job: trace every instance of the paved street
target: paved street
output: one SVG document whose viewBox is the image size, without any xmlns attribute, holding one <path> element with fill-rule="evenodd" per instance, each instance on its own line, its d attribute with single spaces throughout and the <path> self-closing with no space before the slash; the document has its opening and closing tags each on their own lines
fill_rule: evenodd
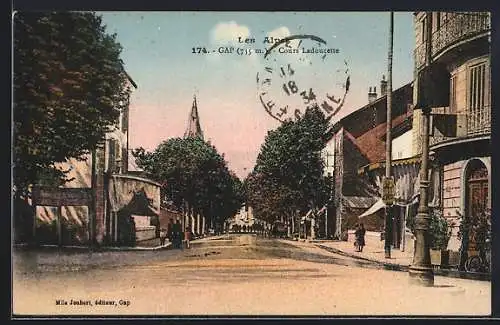
<svg viewBox="0 0 500 325">
<path fill-rule="evenodd" d="M 55 314 L 160 315 L 485 315 L 490 314 L 491 286 L 489 282 L 440 277 L 435 278 L 436 287 L 430 288 L 409 286 L 407 273 L 379 269 L 369 262 L 361 262 L 325 251 L 312 244 L 260 238 L 254 235 L 230 235 L 217 240 L 205 240 L 194 243 L 189 250 L 174 250 L 90 253 L 80 252 L 67 253 L 14 251 L 13 307 L 15 314 L 30 314 L 51 315 Z M 71 304 L 71 300 L 81 302 L 79 305 Z M 97 304 L 95 300 L 102 300 L 102 304 Z"/>
</svg>

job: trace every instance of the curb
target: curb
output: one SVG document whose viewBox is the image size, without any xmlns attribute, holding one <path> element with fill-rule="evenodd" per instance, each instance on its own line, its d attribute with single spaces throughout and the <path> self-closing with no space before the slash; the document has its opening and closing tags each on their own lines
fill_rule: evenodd
<svg viewBox="0 0 500 325">
<path fill-rule="evenodd" d="M 358 256 L 353 254 L 347 253 L 339 249 L 334 248 L 327 246 L 319 244 L 315 244 L 315 246 L 333 253 L 344 256 L 373 263 L 381 266 L 381 268 L 398 271 L 402 271 L 405 272 L 409 270 L 409 266 L 402 265 L 393 263 L 387 263 L 381 262 L 377 260 Z"/>
<path fill-rule="evenodd" d="M 14 248 L 41 249 L 52 249 L 71 250 L 90 251 L 95 252 L 118 251 L 155 251 L 160 250 L 167 249 L 173 244 L 168 243 L 162 246 L 148 247 L 112 247 L 110 246 L 106 247 L 102 247 L 91 249 L 89 247 L 81 246 L 63 246 L 61 247 L 57 245 L 38 245 L 34 247 L 30 247 L 26 244 L 14 244 L 13 247 Z"/>
<path fill-rule="evenodd" d="M 64 246 L 53 245 L 47 244 L 32 246 L 26 243 L 16 243 L 11 245 L 14 249 L 18 248 L 35 249 L 50 249 L 73 250 L 90 251 L 95 252 L 118 251 L 156 251 L 160 250 L 167 249 L 173 245 L 169 242 L 162 246 L 146 247 L 137 246 L 133 247 L 124 247 L 110 246 L 96 247 L 91 250 L 88 246 L 74 246 L 70 245 Z M 205 241 L 210 240 L 215 240 L 220 238 L 222 236 L 211 236 L 207 237 L 204 237 L 191 240 L 191 243 L 196 243 Z"/>
<path fill-rule="evenodd" d="M 369 262 L 379 265 L 381 269 L 391 270 L 396 271 L 407 272 L 410 266 L 392 263 L 385 263 L 378 260 L 367 258 L 362 257 L 352 254 L 346 252 L 339 249 L 334 248 L 319 244 L 315 244 L 315 246 L 330 252 L 340 255 L 352 258 Z M 451 270 L 443 269 L 434 270 L 434 275 L 456 278 L 483 281 L 491 281 L 491 274 L 486 273 L 472 272 L 467 272 Z"/>
</svg>

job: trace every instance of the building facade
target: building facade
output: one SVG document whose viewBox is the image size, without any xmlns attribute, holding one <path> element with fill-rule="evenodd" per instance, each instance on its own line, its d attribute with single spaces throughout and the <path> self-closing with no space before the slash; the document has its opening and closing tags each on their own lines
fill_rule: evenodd
<svg viewBox="0 0 500 325">
<path fill-rule="evenodd" d="M 75 245 L 133 245 L 138 241 L 155 238 L 157 234 L 158 215 L 160 208 L 160 185 L 146 178 L 128 174 L 129 102 L 128 98 L 117 119 L 98 147 L 91 153 L 78 159 L 73 158 L 63 163 L 56 164 L 57 168 L 68 171 L 67 178 L 70 180 L 58 188 L 38 186 L 33 187 L 32 203 L 34 207 L 33 237 L 38 244 L 57 244 L 62 246 Z M 138 87 L 127 73 L 127 86 L 130 91 Z"/>
<path fill-rule="evenodd" d="M 457 252 L 461 245 L 457 237 L 458 227 L 460 223 L 459 215 L 469 216 L 480 212 L 491 207 L 491 68 L 490 60 L 491 32 L 491 14 L 482 12 L 416 12 L 414 16 L 415 34 L 415 101 L 419 100 L 424 88 L 429 95 L 426 104 L 432 108 L 431 123 L 430 146 L 432 173 L 435 177 L 432 187 L 431 205 L 441 209 L 453 227 L 453 233 L 448 248 Z M 421 111 L 415 111 L 413 126 L 414 138 L 414 151 L 420 154 L 422 141 L 421 130 Z M 425 79 L 422 72 L 426 69 L 432 73 L 432 80 Z"/>
<path fill-rule="evenodd" d="M 380 197 L 380 185 L 375 173 L 363 173 L 359 170 L 385 162 L 385 140 L 387 111 L 386 82 L 384 77 L 381 82 L 382 96 L 377 96 L 376 87 L 370 88 L 368 95 L 368 104 L 343 118 L 334 125 L 334 132 L 333 143 L 326 147 L 334 149 L 334 191 L 333 195 L 334 209 L 334 233 L 336 238 L 346 239 L 347 230 L 359 222 L 358 216 L 374 205 Z M 393 97 L 392 126 L 397 127 L 404 123 L 412 113 L 413 87 L 411 82 L 393 91 Z M 384 221 L 380 216 L 364 220 L 365 226 L 370 230 L 379 231 Z"/>
<path fill-rule="evenodd" d="M 413 237 L 406 225 L 408 219 L 416 215 L 418 206 L 419 190 L 420 157 L 415 155 L 412 150 L 413 136 L 412 127 L 413 111 L 409 110 L 404 120 L 392 127 L 391 134 L 392 138 L 391 169 L 391 174 L 394 178 L 395 184 L 395 194 L 392 215 L 393 219 L 391 228 L 392 234 L 392 247 L 408 251 L 412 251 L 413 247 Z M 385 161 L 372 163 L 359 169 L 358 174 L 365 175 L 375 183 L 377 188 L 382 188 L 382 180 L 385 175 Z M 358 217 L 361 222 L 375 218 L 383 219 L 386 206 L 381 197 L 383 193 L 378 192 L 378 201 L 364 213 Z M 385 135 L 381 138 L 385 141 L 386 137 Z"/>
</svg>

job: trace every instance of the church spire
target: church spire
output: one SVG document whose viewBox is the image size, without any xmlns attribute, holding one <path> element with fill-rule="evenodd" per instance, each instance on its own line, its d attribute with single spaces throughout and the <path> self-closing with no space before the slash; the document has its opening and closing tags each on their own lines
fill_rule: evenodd
<svg viewBox="0 0 500 325">
<path fill-rule="evenodd" d="M 187 137 L 198 137 L 202 139 L 203 139 L 203 133 L 201 129 L 198 112 L 196 98 L 196 94 L 194 97 L 192 108 L 189 116 L 188 125 L 184 135 L 185 139 Z"/>
</svg>

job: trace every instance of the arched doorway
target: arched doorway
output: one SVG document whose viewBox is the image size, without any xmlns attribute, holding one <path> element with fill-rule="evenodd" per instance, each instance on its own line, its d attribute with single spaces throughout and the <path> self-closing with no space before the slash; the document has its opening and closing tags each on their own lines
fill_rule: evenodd
<svg viewBox="0 0 500 325">
<path fill-rule="evenodd" d="M 484 241 L 484 226 L 491 223 L 490 217 L 487 213 L 489 210 L 489 175 L 488 168 L 482 160 L 478 159 L 472 159 L 467 163 L 464 175 L 464 185 L 465 189 L 464 194 L 464 211 L 465 222 L 469 223 L 469 235 L 462 238 L 462 249 L 460 266 L 463 267 L 465 261 L 468 256 L 480 254 L 478 244 Z"/>
<path fill-rule="evenodd" d="M 467 166 L 466 175 L 465 212 L 465 216 L 477 215 L 485 211 L 488 207 L 488 195 L 489 191 L 488 182 L 488 171 L 486 166 L 480 159 L 471 160 Z"/>
</svg>

